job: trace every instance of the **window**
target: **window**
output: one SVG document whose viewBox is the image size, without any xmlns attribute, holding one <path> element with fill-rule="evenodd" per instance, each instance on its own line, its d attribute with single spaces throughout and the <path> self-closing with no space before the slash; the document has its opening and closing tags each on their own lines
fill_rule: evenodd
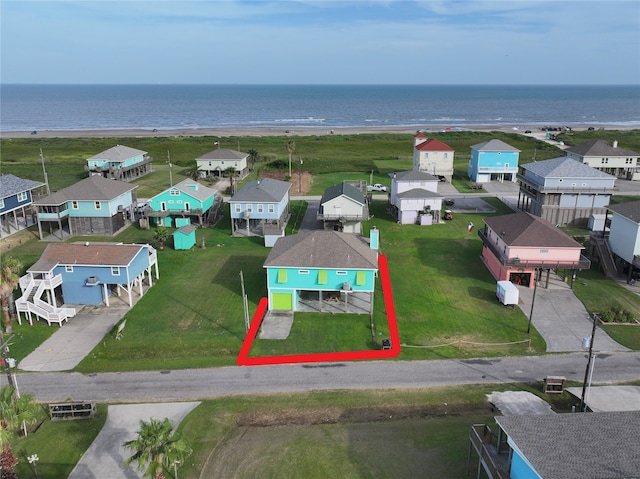
<svg viewBox="0 0 640 479">
<path fill-rule="evenodd" d="M 160 210 L 162 211 L 166 211 L 167 207 L 166 209 L 166 204 L 165 202 L 161 202 L 160 205 Z"/>
<path fill-rule="evenodd" d="M 263 207 L 264 205 L 263 204 L 259 204 L 258 206 L 257 204 L 257 209 L 258 213 L 263 213 L 264 208 Z"/>
<path fill-rule="evenodd" d="M 78 206 L 78 201 L 72 201 L 72 209 L 78 209 L 79 205 Z"/>
<path fill-rule="evenodd" d="M 345 271 L 337 271 L 336 274 L 339 275 L 347 275 L 347 272 Z"/>
<path fill-rule="evenodd" d="M 21 192 L 17 194 L 17 200 L 20 202 L 26 201 L 27 199 L 27 192 Z"/>
<path fill-rule="evenodd" d="M 305 275 L 309 274 L 309 270 L 298 270 L 298 274 Z"/>
<path fill-rule="evenodd" d="M 190 206 L 189 202 L 185 202 L 184 205 L 184 210 L 186 211 L 190 211 Z"/>
<path fill-rule="evenodd" d="M 548 249 L 540 249 L 540 253 L 543 254 L 544 254 L 548 253 Z"/>
<path fill-rule="evenodd" d="M 4 208 L 4 199 L 0 199 L 0 208 Z"/>
<path fill-rule="evenodd" d="M 321 270 L 319 271 L 318 272 L 318 284 L 323 285 L 323 284 L 327 284 L 327 279 L 328 275 L 326 270 Z"/>
<path fill-rule="evenodd" d="M 73 272 L 74 268 L 72 265 L 66 265 L 65 268 L 65 272 Z"/>
<path fill-rule="evenodd" d="M 366 283 L 366 273 L 363 271 L 360 271 L 356 272 L 356 285 L 361 286 L 365 285 Z"/>
<path fill-rule="evenodd" d="M 251 204 L 247 204 L 246 209 L 246 210 L 248 213 L 252 213 L 253 211 L 253 205 Z"/>
<path fill-rule="evenodd" d="M 99 201 L 95 201 L 95 209 L 97 210 L 101 209 L 101 203 Z"/>
<path fill-rule="evenodd" d="M 273 204 L 269 204 L 268 207 L 268 212 L 270 213 L 274 213 L 275 209 L 275 206 Z"/>
<path fill-rule="evenodd" d="M 235 207 L 235 211 L 236 213 L 240 213 L 241 211 L 241 205 L 239 204 L 235 204 L 234 207 Z"/>
<path fill-rule="evenodd" d="M 170 192 L 170 196 L 180 196 L 180 191 L 176 189 L 171 189 Z"/>
<path fill-rule="evenodd" d="M 111 267 L 111 274 L 114 276 L 119 276 L 120 274 L 120 268 L 116 266 L 112 266 L 114 267 Z"/>
<path fill-rule="evenodd" d="M 277 282 L 280 283 L 286 283 L 287 281 L 287 270 L 281 269 L 277 271 Z"/>
</svg>

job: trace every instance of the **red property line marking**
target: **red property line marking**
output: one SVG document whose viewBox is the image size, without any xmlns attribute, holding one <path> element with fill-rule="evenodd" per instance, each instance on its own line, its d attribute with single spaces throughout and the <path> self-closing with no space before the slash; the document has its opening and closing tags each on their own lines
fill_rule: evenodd
<svg viewBox="0 0 640 479">
<path fill-rule="evenodd" d="M 386 256 L 380 254 L 378 260 L 384 300 L 392 348 L 388 350 L 372 350 L 330 353 L 301 354 L 293 355 L 249 357 L 249 353 L 259 330 L 260 326 L 268 307 L 268 298 L 261 298 L 244 341 L 237 358 L 237 364 L 241 366 L 266 365 L 318 362 L 327 362 L 384 359 L 397 357 L 401 350 L 395 310 Z"/>
</svg>

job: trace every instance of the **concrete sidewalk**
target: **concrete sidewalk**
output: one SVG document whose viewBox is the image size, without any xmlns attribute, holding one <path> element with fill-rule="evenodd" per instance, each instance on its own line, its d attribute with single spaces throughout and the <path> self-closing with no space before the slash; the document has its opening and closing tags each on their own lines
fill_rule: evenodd
<svg viewBox="0 0 640 479">
<path fill-rule="evenodd" d="M 200 402 L 181 402 L 177 403 L 155 403 L 149 404 L 115 405 L 109 406 L 107 421 L 95 440 L 87 450 L 71 473 L 68 479 L 92 479 L 96 478 L 105 479 L 138 479 L 143 477 L 143 472 L 137 470 L 135 463 L 128 468 L 124 470 L 123 465 L 125 459 L 131 456 L 133 452 L 123 447 L 124 442 L 135 439 L 141 420 L 148 421 L 152 418 L 160 420 L 169 419 L 175 430 L 180 423 Z"/>
</svg>

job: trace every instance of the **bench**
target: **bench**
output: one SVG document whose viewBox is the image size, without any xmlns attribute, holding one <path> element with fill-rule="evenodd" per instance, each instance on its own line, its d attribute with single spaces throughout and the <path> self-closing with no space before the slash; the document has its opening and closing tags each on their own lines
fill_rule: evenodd
<svg viewBox="0 0 640 479">
<path fill-rule="evenodd" d="M 472 183 L 474 184 L 470 184 L 470 188 L 474 190 L 479 190 L 483 189 L 483 184 L 477 183 Z"/>
</svg>

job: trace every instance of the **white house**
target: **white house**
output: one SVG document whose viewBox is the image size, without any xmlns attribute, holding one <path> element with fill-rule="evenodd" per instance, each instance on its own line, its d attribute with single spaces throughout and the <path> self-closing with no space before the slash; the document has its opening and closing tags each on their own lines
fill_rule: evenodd
<svg viewBox="0 0 640 479">
<path fill-rule="evenodd" d="M 441 177 L 450 182 L 453 175 L 454 151 L 451 147 L 435 139 L 430 139 L 425 135 L 420 133 L 414 136 L 413 166 L 413 170 L 428 173 L 437 177 Z"/>
<path fill-rule="evenodd" d="M 324 229 L 328 229 L 348 233 L 361 233 L 361 222 L 369 219 L 368 207 L 363 193 L 357 188 L 344 182 L 339 184 L 331 186 L 325 190 L 321 199 L 317 217 L 318 221 L 323 221 Z"/>
<path fill-rule="evenodd" d="M 640 201 L 634 201 L 611 205 L 608 207 L 612 214 L 608 241 L 611 252 L 625 262 L 628 278 L 631 279 L 634 267 L 640 270 Z"/>
<path fill-rule="evenodd" d="M 439 179 L 428 173 L 413 170 L 400 172 L 390 174 L 392 181 L 390 195 L 392 214 L 400 224 L 430 224 L 434 221 L 439 221 L 443 198 L 437 191 Z"/>
<path fill-rule="evenodd" d="M 248 153 L 227 149 L 216 149 L 196 158 L 197 167 L 200 172 L 201 177 L 212 176 L 223 176 L 224 171 L 231 167 L 235 169 L 239 178 L 244 178 L 248 173 Z"/>
<path fill-rule="evenodd" d="M 640 154 L 636 152 L 620 148 L 616 140 L 611 144 L 603 140 L 595 140 L 590 142 L 568 148 L 565 151 L 567 157 L 584 163 L 592 167 L 620 178 L 631 180 L 640 180 Z"/>
</svg>

